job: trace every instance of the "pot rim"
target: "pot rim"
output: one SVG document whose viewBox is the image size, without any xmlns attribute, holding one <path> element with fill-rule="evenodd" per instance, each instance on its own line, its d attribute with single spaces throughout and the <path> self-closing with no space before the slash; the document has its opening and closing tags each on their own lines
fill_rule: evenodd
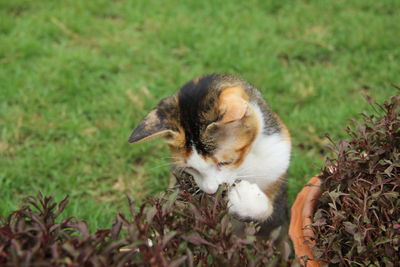
<svg viewBox="0 0 400 267">
<path fill-rule="evenodd" d="M 310 227 L 312 223 L 312 217 L 315 211 L 318 198 L 320 197 L 322 193 L 320 188 L 321 182 L 319 175 L 316 175 L 311 178 L 299 193 L 297 194 L 296 199 L 291 209 L 291 216 L 289 230 L 289 236 L 293 243 L 296 256 L 300 261 L 301 264 L 305 264 L 303 257 L 306 257 L 312 260 L 307 262 L 307 266 L 314 267 L 318 267 L 322 264 L 318 261 L 314 260 L 314 254 L 311 247 L 316 243 L 310 239 L 314 237 L 314 233 Z"/>
</svg>

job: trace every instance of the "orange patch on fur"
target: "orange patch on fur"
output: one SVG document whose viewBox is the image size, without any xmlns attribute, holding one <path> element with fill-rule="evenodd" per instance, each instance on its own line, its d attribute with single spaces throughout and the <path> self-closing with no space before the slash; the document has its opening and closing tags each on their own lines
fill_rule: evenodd
<svg viewBox="0 0 400 267">
<path fill-rule="evenodd" d="M 225 144 L 229 147 L 231 147 L 232 154 L 237 155 L 232 165 L 236 167 L 240 166 L 242 164 L 250 150 L 251 146 L 255 139 L 259 130 L 259 123 L 254 113 L 252 113 L 245 117 L 241 123 L 235 130 L 235 136 L 234 143 L 230 144 Z"/>
<path fill-rule="evenodd" d="M 285 179 L 285 175 L 281 176 L 278 180 L 263 190 L 264 193 L 268 196 L 271 201 L 272 204 L 276 196 L 278 192 L 281 187 L 281 186 Z"/>
<path fill-rule="evenodd" d="M 233 164 L 233 165 L 237 167 L 241 165 L 241 164 L 244 160 L 246 155 L 247 155 L 248 150 L 251 144 L 251 142 L 247 142 L 249 143 L 239 149 L 235 150 L 239 155 L 238 157 Z"/>
<path fill-rule="evenodd" d="M 216 157 L 212 156 L 210 157 L 209 157 L 211 161 L 215 164 L 217 164 L 219 161 Z"/>
<path fill-rule="evenodd" d="M 285 182 L 286 176 L 286 174 L 284 174 L 275 182 L 266 188 L 262 190 L 268 197 L 270 199 L 269 204 L 269 205 L 272 211 L 274 207 L 273 205 L 275 198 L 278 194 L 283 182 Z"/>
<path fill-rule="evenodd" d="M 219 109 L 223 116 L 221 122 L 226 123 L 242 119 L 246 113 L 248 106 L 248 101 L 249 97 L 241 86 L 235 86 L 233 87 L 228 87 L 222 90 L 219 99 Z"/>
<path fill-rule="evenodd" d="M 186 164 L 187 164 L 187 162 L 192 153 L 192 149 L 183 147 L 177 147 L 170 144 L 169 146 L 172 158 L 172 163 L 173 161 L 175 165 Z"/>
<path fill-rule="evenodd" d="M 192 152 L 192 148 L 186 148 L 185 145 L 186 139 L 184 130 L 180 127 L 179 127 L 177 132 L 173 132 L 175 133 L 169 138 L 167 138 L 167 142 L 169 146 L 171 154 L 173 158 L 172 162 L 181 162 L 186 163 Z"/>
<path fill-rule="evenodd" d="M 217 162 L 226 162 L 233 163 L 232 160 L 232 154 L 230 153 L 226 153 L 228 154 L 222 154 L 219 161 Z"/>
<path fill-rule="evenodd" d="M 173 134 L 171 134 L 167 140 L 167 142 L 168 144 L 178 148 L 184 147 L 186 138 L 184 130 L 180 127 L 179 126 L 178 130 L 173 132 Z"/>
</svg>

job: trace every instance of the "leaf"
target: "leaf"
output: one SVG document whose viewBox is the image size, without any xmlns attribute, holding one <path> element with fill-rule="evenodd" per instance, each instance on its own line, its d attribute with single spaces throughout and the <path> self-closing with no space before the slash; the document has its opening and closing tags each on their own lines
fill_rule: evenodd
<svg viewBox="0 0 400 267">
<path fill-rule="evenodd" d="M 354 224 L 348 221 L 344 222 L 343 223 L 345 231 L 352 235 L 354 235 L 355 234 L 357 230 L 357 226 Z"/>
<path fill-rule="evenodd" d="M 336 254 L 330 261 L 330 263 L 337 264 L 339 264 L 341 260 L 340 261 L 340 256 L 339 258 Z"/>
<path fill-rule="evenodd" d="M 176 267 L 180 266 L 184 263 L 187 258 L 187 256 L 183 256 L 171 262 L 168 266 L 169 267 Z"/>
<path fill-rule="evenodd" d="M 354 240 L 358 242 L 356 243 L 361 243 L 361 241 L 362 237 L 360 233 L 356 233 L 355 235 L 354 233 Z"/>
<path fill-rule="evenodd" d="M 395 198 L 395 199 L 399 198 L 399 193 L 394 191 L 390 191 L 392 192 L 387 192 L 383 193 L 383 195 L 389 198 Z"/>
<path fill-rule="evenodd" d="M 147 223 L 151 224 L 155 215 L 157 212 L 157 211 L 156 207 L 150 207 L 146 212 L 146 219 Z"/>
<path fill-rule="evenodd" d="M 357 253 L 361 254 L 366 251 L 366 247 L 362 245 L 358 245 L 357 248 Z"/>
<path fill-rule="evenodd" d="M 221 223 L 221 232 L 222 234 L 226 234 L 227 228 L 230 221 L 228 220 L 230 220 L 228 215 L 226 215 L 222 218 Z"/>
<path fill-rule="evenodd" d="M 70 226 L 75 228 L 82 234 L 84 238 L 88 238 L 89 236 L 89 232 L 86 222 L 80 221 L 76 222 L 74 222 L 69 225 Z"/>
<path fill-rule="evenodd" d="M 332 209 L 336 210 L 337 209 L 335 204 L 333 203 L 328 203 L 328 204 Z"/>
<path fill-rule="evenodd" d="M 57 213 L 56 211 L 55 217 L 57 217 L 63 212 L 65 208 L 68 204 L 69 199 L 69 195 L 65 195 L 67 196 L 59 203 Z"/>
<path fill-rule="evenodd" d="M 164 249 L 168 243 L 177 233 L 176 231 L 172 231 L 168 233 L 163 237 L 163 239 L 161 243 L 161 249 Z"/>
<path fill-rule="evenodd" d="M 122 227 L 122 222 L 119 220 L 117 220 L 113 226 L 111 230 L 111 239 L 114 240 L 117 238 L 121 231 Z"/>
<path fill-rule="evenodd" d="M 182 237 L 185 239 L 185 240 L 195 245 L 208 245 L 212 247 L 215 247 L 215 245 L 209 242 L 200 236 L 200 234 L 196 232 L 192 232 Z"/>
<path fill-rule="evenodd" d="M 194 259 L 192 251 L 188 248 L 186 248 L 186 253 L 188 262 L 188 266 L 191 267 L 195 266 L 194 265 Z"/>
<path fill-rule="evenodd" d="M 391 165 L 385 169 L 384 172 L 386 174 L 390 177 L 392 176 L 392 172 L 394 167 L 395 166 Z"/>
<path fill-rule="evenodd" d="M 133 219 L 135 216 L 135 211 L 134 206 L 135 208 L 134 201 L 130 196 L 127 196 L 129 209 L 130 214 Z"/>
<path fill-rule="evenodd" d="M 194 218 L 196 221 L 196 223 L 205 223 L 206 220 L 205 219 L 201 214 L 197 207 L 194 204 L 190 203 L 189 202 L 189 206 L 191 211 L 194 216 Z"/>
<path fill-rule="evenodd" d="M 76 250 L 72 244 L 68 242 L 68 243 L 63 244 L 62 246 L 63 250 L 67 251 L 67 252 L 75 258 L 78 257 L 79 253 L 80 252 Z"/>
<path fill-rule="evenodd" d="M 163 216 L 170 212 L 172 207 L 174 204 L 177 198 L 179 191 L 174 191 L 168 198 L 167 202 L 162 206 L 162 214 Z"/>
</svg>

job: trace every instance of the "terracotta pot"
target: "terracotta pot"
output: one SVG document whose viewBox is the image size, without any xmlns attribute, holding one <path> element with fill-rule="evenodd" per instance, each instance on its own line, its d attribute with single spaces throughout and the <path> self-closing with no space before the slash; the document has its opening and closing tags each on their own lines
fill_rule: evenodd
<svg viewBox="0 0 400 267">
<path fill-rule="evenodd" d="M 312 220 L 317 202 L 316 200 L 321 196 L 321 192 L 320 188 L 321 182 L 318 175 L 310 179 L 304 188 L 299 192 L 291 209 L 291 217 L 289 231 L 289 235 L 294 245 L 296 257 L 300 260 L 300 263 L 304 265 L 304 261 L 300 258 L 305 256 L 309 259 L 314 259 L 314 255 L 311 249 L 315 242 L 309 241 L 309 237 L 314 237 L 312 230 L 308 226 L 312 224 Z M 307 267 L 320 267 L 322 263 L 312 260 L 307 262 Z"/>
</svg>

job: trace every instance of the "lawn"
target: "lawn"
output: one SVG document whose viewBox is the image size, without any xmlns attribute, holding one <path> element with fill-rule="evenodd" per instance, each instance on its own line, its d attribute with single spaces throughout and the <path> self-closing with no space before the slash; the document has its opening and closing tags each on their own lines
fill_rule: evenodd
<svg viewBox="0 0 400 267">
<path fill-rule="evenodd" d="M 168 151 L 162 140 L 144 144 L 127 144 L 128 136 L 141 119 L 161 98 L 171 95 L 184 83 L 196 76 L 208 73 L 221 72 L 240 75 L 260 89 L 271 106 L 281 117 L 290 129 L 293 140 L 293 156 L 289 174 L 289 191 L 291 200 L 310 176 L 319 172 L 329 151 L 324 146 L 329 142 L 321 135 L 328 133 L 334 141 L 345 137 L 344 127 L 349 124 L 348 118 L 359 118 L 362 111 L 371 110 L 363 96 L 367 93 L 381 102 L 398 91 L 391 84 L 400 84 L 400 1 L 346 0 L 298 1 L 231 1 L 225 0 L 211 1 L 102 1 L 0 0 L 0 214 L 4 215 L 18 206 L 25 196 L 41 191 L 60 200 L 68 193 L 72 198 L 66 213 L 88 221 L 91 227 L 109 227 L 116 213 L 126 210 L 126 194 L 138 200 L 166 189 L 169 180 Z"/>
</svg>

